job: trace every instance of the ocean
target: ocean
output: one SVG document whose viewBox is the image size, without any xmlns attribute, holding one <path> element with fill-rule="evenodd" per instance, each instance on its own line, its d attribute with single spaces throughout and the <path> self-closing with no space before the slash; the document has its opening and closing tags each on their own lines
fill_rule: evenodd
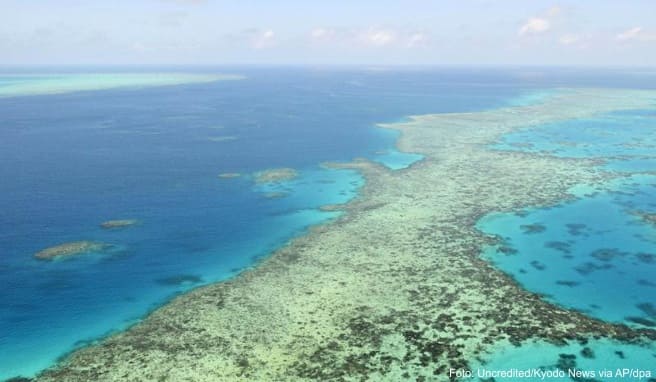
<svg viewBox="0 0 656 382">
<path fill-rule="evenodd" d="M 376 127 L 377 123 L 395 122 L 416 114 L 474 111 L 539 102 L 557 88 L 571 86 L 656 87 L 655 73 L 638 76 L 630 72 L 532 69 L 428 68 L 248 68 L 221 68 L 220 73 L 243 75 L 241 80 L 77 91 L 58 94 L 3 95 L 0 107 L 0 251 L 0 379 L 38 374 L 69 352 L 133 324 L 175 296 L 197 287 L 236 276 L 312 226 L 335 219 L 340 213 L 320 211 L 320 206 L 343 203 L 357 197 L 364 179 L 356 171 L 327 169 L 321 163 L 365 157 L 399 171 L 422 157 L 394 149 L 398 133 Z M 632 176 L 593 194 L 582 184 L 578 200 L 555 208 L 527 210 L 520 214 L 491 214 L 478 223 L 481 231 L 503 237 L 523 256 L 500 256 L 493 247 L 482 255 L 530 290 L 547 294 L 549 301 L 605 319 L 643 326 L 656 318 L 649 315 L 655 289 L 649 284 L 656 265 L 640 260 L 639 253 L 654 254 L 654 227 L 637 219 L 626 206 L 654 213 L 653 177 L 643 172 L 655 169 L 651 151 L 620 144 L 631 140 L 652 140 L 653 110 L 601 117 L 601 121 L 575 121 L 576 135 L 566 123 L 513 133 L 490 149 L 552 151 L 554 155 L 588 157 L 610 154 L 616 159 L 607 165 Z M 81 239 L 111 244 L 108 251 L 48 263 L 32 256 L 44 248 Z M 298 170 L 299 178 L 267 186 L 255 184 L 252 173 L 282 167 Z M 575 270 L 597 249 L 607 249 L 609 260 L 593 260 L 594 265 L 613 267 L 584 275 Z M 21 72 L 20 81 L 37 81 L 56 72 L 63 79 L 77 74 L 55 69 L 38 73 Z M 101 222 L 116 219 L 134 219 L 139 223 L 120 229 L 102 229 Z M 0 73 L 0 89 L 18 81 L 13 73 Z M 599 219 L 589 212 L 599 210 L 600 205 L 612 212 L 610 219 Z M 568 235 L 568 224 L 577 224 L 582 235 Z M 507 360 L 507 352 L 501 351 L 492 363 Z M 597 135 L 611 129 L 621 132 L 597 139 Z M 584 142 L 579 146 L 554 143 L 558 141 Z M 527 234 L 526 225 L 545 229 Z M 224 173 L 239 173 L 240 177 L 220 178 Z M 545 265 L 542 271 L 530 265 L 535 261 Z M 210 69 L 187 70 L 204 74 L 213 73 Z M 566 244 L 548 245 L 567 237 Z M 529 141 L 533 147 L 516 144 Z"/>
</svg>

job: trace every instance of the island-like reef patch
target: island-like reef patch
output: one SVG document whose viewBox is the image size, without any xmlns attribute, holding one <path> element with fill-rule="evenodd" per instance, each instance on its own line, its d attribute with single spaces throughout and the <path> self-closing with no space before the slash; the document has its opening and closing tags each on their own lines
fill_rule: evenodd
<svg viewBox="0 0 656 382">
<path fill-rule="evenodd" d="M 289 168 L 277 168 L 273 169 L 270 169 L 254 173 L 253 180 L 258 184 L 272 183 L 292 180 L 298 177 L 298 173 L 295 169 Z"/>
<path fill-rule="evenodd" d="M 51 260 L 69 257 L 88 253 L 101 252 L 109 248 L 109 244 L 91 241 L 78 241 L 74 242 L 65 243 L 44 249 L 34 254 L 34 257 L 40 260 Z"/>
</svg>

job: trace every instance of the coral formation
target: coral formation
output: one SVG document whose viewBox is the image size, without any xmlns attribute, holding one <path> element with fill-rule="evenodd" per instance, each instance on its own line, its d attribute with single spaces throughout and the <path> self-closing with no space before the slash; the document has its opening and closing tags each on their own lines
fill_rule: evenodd
<svg viewBox="0 0 656 382">
<path fill-rule="evenodd" d="M 34 257 L 41 260 L 52 260 L 60 258 L 64 258 L 87 253 L 100 252 L 108 248 L 108 244 L 90 241 L 77 241 L 75 242 L 71 242 L 65 243 L 44 249 L 34 254 Z"/>
<path fill-rule="evenodd" d="M 254 173 L 254 179 L 257 184 L 272 183 L 276 182 L 287 181 L 295 179 L 298 175 L 297 171 L 291 168 L 277 168 L 273 169 L 270 169 Z"/>
<path fill-rule="evenodd" d="M 480 257 L 481 249 L 493 240 L 474 228 L 478 219 L 491 211 L 515 211 L 531 206 L 550 206 L 573 196 L 566 191 L 577 183 L 595 184 L 609 179 L 591 160 L 555 158 L 547 155 L 489 150 L 487 146 L 509 131 L 544 123 L 589 116 L 617 110 L 644 108 L 652 103 L 656 95 L 647 91 L 584 89 L 559 92 L 538 105 L 518 106 L 479 112 L 416 116 L 405 122 L 382 126 L 402 131 L 398 146 L 401 151 L 423 154 L 426 160 L 397 172 L 364 160 L 325 166 L 360 170 L 367 180 L 360 196 L 344 207 L 345 214 L 330 223 L 313 228 L 308 235 L 296 239 L 254 268 L 226 282 L 203 287 L 177 298 L 125 332 L 107 338 L 99 344 L 74 352 L 63 363 L 39 376 L 40 381 L 135 380 L 256 380 L 261 381 L 300 380 L 448 380 L 448 368 L 463 368 L 502 341 L 518 345 L 527 340 L 545 340 L 555 345 L 596 336 L 637 343 L 656 340 L 656 330 L 605 322 L 549 304 L 541 296 L 527 291 Z M 558 364 L 561 369 L 575 364 L 576 359 L 565 355 Z M 276 181 L 282 177 L 262 174 L 261 181 Z M 571 225 L 571 234 L 581 234 L 585 227 Z M 582 266 L 581 272 L 595 271 L 597 264 Z M 286 180 L 296 172 L 276 170 Z M 563 244 L 553 244 L 554 249 L 567 249 Z M 564 279 L 563 286 L 576 286 Z"/>
<path fill-rule="evenodd" d="M 132 226 L 138 223 L 138 220 L 134 219 L 121 219 L 117 220 L 112 220 L 106 221 L 100 224 L 101 228 L 108 229 L 113 229 L 124 228 Z"/>
</svg>

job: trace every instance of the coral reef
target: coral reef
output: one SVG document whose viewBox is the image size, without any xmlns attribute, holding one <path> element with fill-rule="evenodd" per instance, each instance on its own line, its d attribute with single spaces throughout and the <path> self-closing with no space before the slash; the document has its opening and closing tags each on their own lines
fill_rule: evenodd
<svg viewBox="0 0 656 382">
<path fill-rule="evenodd" d="M 222 173 L 217 176 L 221 179 L 231 179 L 240 177 L 242 175 L 239 173 Z"/>
<path fill-rule="evenodd" d="M 100 252 L 108 248 L 108 244 L 90 241 L 78 241 L 72 242 L 65 243 L 44 249 L 34 254 L 34 257 L 41 260 L 52 260 L 62 258 L 66 258 L 77 255 L 95 252 Z"/>
<path fill-rule="evenodd" d="M 106 221 L 100 224 L 101 228 L 108 229 L 113 229 L 124 228 L 132 226 L 138 223 L 138 220 L 134 219 L 121 219 L 117 220 L 112 220 Z"/>
<path fill-rule="evenodd" d="M 298 176 L 298 172 L 294 169 L 290 168 L 277 168 L 273 169 L 270 169 L 254 173 L 254 180 L 257 184 L 272 183 L 293 180 Z"/>
<path fill-rule="evenodd" d="M 170 302 L 127 331 L 70 355 L 63 363 L 39 376 L 40 381 L 181 380 L 193 381 L 218 380 L 298 381 L 313 380 L 448 380 L 448 369 L 464 367 L 503 341 L 518 345 L 527 340 L 545 340 L 556 345 L 597 336 L 635 343 L 656 340 L 656 331 L 600 321 L 553 305 L 520 287 L 515 281 L 480 258 L 481 249 L 493 240 L 474 228 L 478 218 L 492 211 L 513 211 L 532 206 L 552 205 L 572 196 L 566 190 L 578 183 L 596 184 L 612 176 L 594 166 L 594 161 L 487 149 L 500 135 L 536 124 L 589 116 L 616 110 L 645 108 L 656 99 L 654 92 L 586 89 L 561 91 L 538 105 L 518 106 L 480 112 L 427 115 L 383 127 L 401 130 L 399 150 L 423 154 L 426 159 L 406 169 L 395 171 L 365 160 L 325 164 L 329 167 L 358 169 L 367 179 L 360 196 L 347 205 L 341 218 L 313 229 L 305 236 L 297 238 L 255 267 L 226 282 L 199 288 Z M 273 182 L 281 177 L 266 175 L 261 178 Z M 584 227 L 572 226 L 572 234 L 579 234 Z M 560 367 L 566 367 L 573 359 L 563 358 Z"/>
</svg>

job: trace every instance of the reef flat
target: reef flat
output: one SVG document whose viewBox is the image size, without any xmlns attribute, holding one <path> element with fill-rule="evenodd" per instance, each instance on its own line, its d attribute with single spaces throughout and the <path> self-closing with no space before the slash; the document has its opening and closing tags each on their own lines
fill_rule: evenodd
<svg viewBox="0 0 656 382">
<path fill-rule="evenodd" d="M 44 74 L 32 75 L 26 74 L 0 75 L 0 84 L 5 80 L 10 80 L 10 82 L 0 87 L 0 98 L 22 96 L 70 93 L 70 92 L 99 90 L 119 88 L 139 88 L 157 86 L 165 86 L 242 79 L 242 76 L 234 75 L 204 74 L 174 73 L 87 73 L 77 74 Z"/>
<path fill-rule="evenodd" d="M 511 107 L 481 112 L 416 116 L 406 122 L 381 126 L 400 130 L 399 150 L 424 155 L 424 160 L 397 172 L 365 160 L 327 166 L 360 170 L 367 180 L 359 198 L 344 206 L 344 216 L 329 224 L 314 227 L 307 235 L 294 240 L 254 268 L 229 281 L 200 288 L 171 301 L 132 328 L 70 355 L 59 365 L 36 378 L 43 381 L 169 380 L 173 381 L 242 380 L 448 380 L 448 368 L 465 367 L 500 343 L 518 344 L 529 339 L 558 344 L 600 337 L 634 343 L 656 340 L 656 331 L 603 322 L 547 303 L 480 258 L 481 248 L 495 239 L 475 229 L 476 220 L 490 211 L 511 211 L 528 206 L 551 205 L 573 196 L 566 191 L 577 183 L 596 184 L 614 175 L 599 168 L 593 160 L 559 158 L 540 154 L 489 150 L 488 145 L 507 132 L 537 124 L 584 117 L 617 110 L 646 108 L 656 102 L 656 92 L 588 89 L 560 91 L 536 105 Z"/>
<path fill-rule="evenodd" d="M 108 247 L 107 244 L 90 241 L 77 241 L 62 244 L 44 249 L 34 254 L 34 257 L 41 260 L 52 260 L 62 258 L 66 258 L 87 253 L 102 251 Z"/>
</svg>

